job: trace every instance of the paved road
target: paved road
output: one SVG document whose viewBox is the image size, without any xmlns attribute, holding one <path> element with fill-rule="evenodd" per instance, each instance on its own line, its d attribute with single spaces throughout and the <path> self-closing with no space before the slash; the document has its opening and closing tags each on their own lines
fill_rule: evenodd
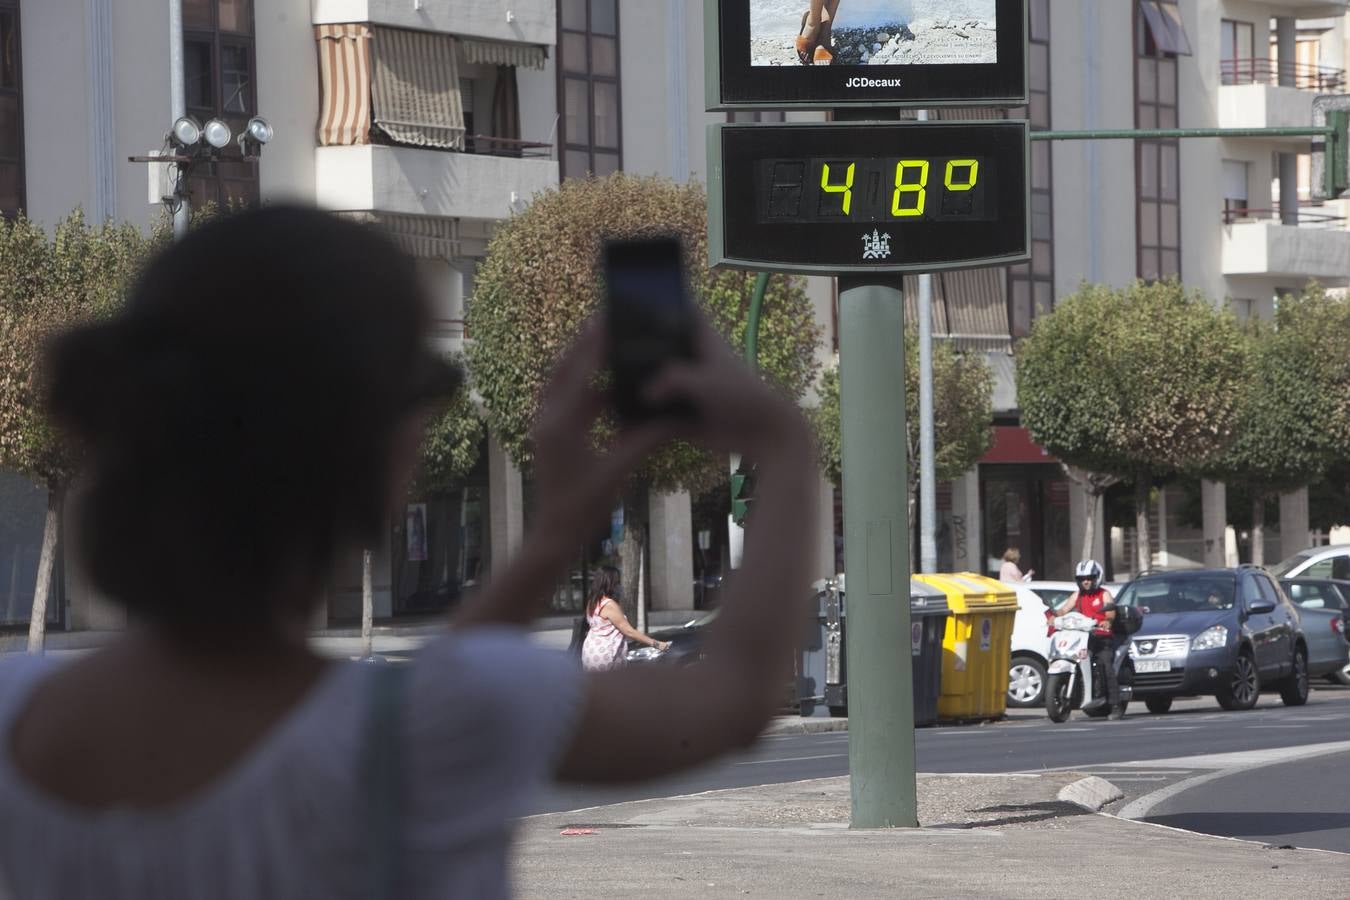
<svg viewBox="0 0 1350 900">
<path fill-rule="evenodd" d="M 919 729 L 916 733 L 918 769 L 927 772 L 1022 772 L 1064 769 L 1097 773 L 1118 785 L 1127 794 L 1116 810 L 1156 792 L 1225 768 L 1289 756 L 1285 748 L 1344 743 L 1350 751 L 1350 689 L 1316 690 L 1307 706 L 1284 708 L 1277 697 L 1264 697 L 1258 709 L 1245 713 L 1222 712 L 1211 699 L 1179 701 L 1168 715 L 1132 714 L 1121 722 L 1090 720 L 1077 713 L 1069 722 L 1056 726 L 1037 711 L 1014 711 L 1000 723 Z M 561 811 L 630 800 L 847 774 L 848 733 L 767 736 L 749 753 L 678 777 L 646 785 L 611 789 L 559 787 L 544 799 L 536 812 Z M 1350 784 L 1345 768 L 1335 781 L 1327 781 L 1323 764 L 1308 759 L 1275 770 L 1281 782 L 1295 780 L 1315 798 L 1339 789 L 1341 818 L 1322 818 L 1309 830 L 1320 834 L 1319 842 L 1304 840 L 1299 846 L 1350 850 L 1350 800 L 1341 786 Z M 1228 820 L 1212 815 L 1194 822 L 1207 832 L 1245 836 L 1251 829 L 1250 817 Z M 1249 796 L 1230 790 L 1225 800 L 1239 810 L 1283 809 L 1264 791 Z M 1171 816 L 1190 809 L 1187 790 L 1156 810 L 1158 816 Z M 1289 812 L 1317 811 L 1319 807 L 1300 803 L 1301 793 L 1288 799 Z M 1238 786 L 1263 778 L 1238 779 Z"/>
</svg>

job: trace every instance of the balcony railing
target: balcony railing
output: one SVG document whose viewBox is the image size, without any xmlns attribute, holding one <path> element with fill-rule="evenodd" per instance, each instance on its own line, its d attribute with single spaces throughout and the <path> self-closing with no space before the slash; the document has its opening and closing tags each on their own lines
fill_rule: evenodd
<svg viewBox="0 0 1350 900">
<path fill-rule="evenodd" d="M 552 144 L 477 134 L 465 136 L 465 152 L 486 155 L 515 158 L 547 158 L 552 156 Z"/>
<path fill-rule="evenodd" d="M 1327 230 L 1345 230 L 1347 223 L 1346 217 L 1325 211 L 1318 207 L 1299 207 L 1297 226 L 1303 228 Z M 1278 209 L 1262 209 L 1243 207 L 1230 207 L 1223 210 L 1223 221 L 1225 225 L 1264 221 L 1280 221 L 1283 213 Z"/>
<path fill-rule="evenodd" d="M 1321 93 L 1338 93 L 1346 90 L 1346 77 L 1344 69 L 1289 62 L 1281 62 L 1268 58 L 1221 60 L 1221 84 L 1226 86 L 1258 84 L 1273 86 L 1283 85 Z"/>
</svg>

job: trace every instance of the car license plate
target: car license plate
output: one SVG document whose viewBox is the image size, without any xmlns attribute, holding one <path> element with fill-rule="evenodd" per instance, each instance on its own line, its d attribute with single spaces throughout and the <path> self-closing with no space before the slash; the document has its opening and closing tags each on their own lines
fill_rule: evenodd
<svg viewBox="0 0 1350 900">
<path fill-rule="evenodd" d="M 1136 660 L 1134 666 L 1136 672 L 1142 673 L 1165 672 L 1170 671 L 1171 663 L 1169 660 Z"/>
</svg>

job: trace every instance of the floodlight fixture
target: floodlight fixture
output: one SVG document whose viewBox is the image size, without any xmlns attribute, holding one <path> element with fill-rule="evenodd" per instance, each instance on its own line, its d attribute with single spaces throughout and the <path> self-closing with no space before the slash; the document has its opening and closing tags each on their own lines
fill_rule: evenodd
<svg viewBox="0 0 1350 900">
<path fill-rule="evenodd" d="M 218 151 L 228 145 L 232 136 L 230 126 L 220 119 L 214 118 L 206 123 L 203 130 L 203 135 L 207 143 Z"/>
</svg>

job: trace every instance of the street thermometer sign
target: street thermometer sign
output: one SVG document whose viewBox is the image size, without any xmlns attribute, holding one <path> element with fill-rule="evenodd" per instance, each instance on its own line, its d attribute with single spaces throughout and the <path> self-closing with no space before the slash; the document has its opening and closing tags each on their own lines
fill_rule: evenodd
<svg viewBox="0 0 1350 900">
<path fill-rule="evenodd" d="M 1029 259 L 1028 132 L 1024 121 L 999 120 L 968 122 L 875 122 L 714 125 L 709 128 L 709 264 L 769 271 L 832 274 L 869 272 L 888 273 L 1013 264 Z"/>
</svg>

